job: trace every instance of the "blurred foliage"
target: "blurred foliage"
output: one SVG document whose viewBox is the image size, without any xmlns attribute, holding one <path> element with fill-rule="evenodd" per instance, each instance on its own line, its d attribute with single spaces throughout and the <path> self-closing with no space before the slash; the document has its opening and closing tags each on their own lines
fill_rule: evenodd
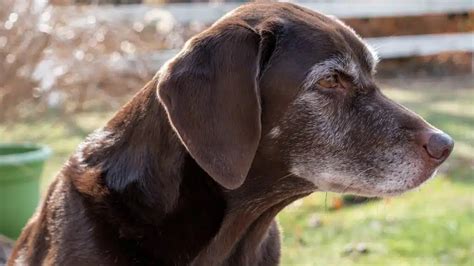
<svg viewBox="0 0 474 266">
<path fill-rule="evenodd" d="M 1 110 L 0 115 L 0 120 L 4 120 L 7 117 L 15 116 L 20 110 L 17 106 L 25 101 L 36 102 L 35 91 L 38 85 L 38 81 L 33 78 L 33 74 L 44 55 L 44 51 L 50 42 L 51 36 L 45 30 L 41 21 L 42 10 L 38 10 L 33 4 L 33 2 L 26 1 L 2 0 L 0 3 L 0 103 Z"/>
<path fill-rule="evenodd" d="M 201 25 L 195 24 L 184 27 L 178 24 L 165 12 L 153 10 L 138 18 L 97 16 L 93 11 L 85 15 L 80 7 L 55 7 L 38 5 L 32 0 L 17 1 L 13 0 L 0 1 L 0 41 L 0 121 L 8 120 L 12 121 L 28 117 L 35 117 L 48 111 L 52 111 L 62 115 L 91 108 L 112 109 L 118 108 L 117 98 L 134 93 L 137 89 L 154 75 L 157 70 L 156 65 L 149 65 L 149 53 L 157 50 L 182 46 L 188 37 L 203 29 Z"/>
<path fill-rule="evenodd" d="M 64 111 L 81 109 L 87 94 L 90 90 L 95 89 L 95 94 L 106 98 L 110 93 L 99 88 L 112 87 L 115 93 L 118 87 L 122 90 L 139 87 L 150 75 L 149 71 L 143 71 L 139 66 L 134 66 L 133 71 L 114 68 L 113 62 L 134 51 L 136 45 L 131 43 L 137 41 L 136 32 L 132 29 L 118 25 L 103 25 L 92 17 L 86 18 L 88 27 L 75 27 L 69 23 L 69 15 L 56 12 L 50 7 L 41 7 L 33 1 L 24 1 L 6 0 L 0 2 L 0 19 L 5 27 L 0 27 L 0 101 L 1 107 L 0 120 L 13 120 L 33 114 L 41 113 L 51 109 L 60 109 Z M 104 56 L 111 55 L 111 62 L 104 60 Z"/>
</svg>

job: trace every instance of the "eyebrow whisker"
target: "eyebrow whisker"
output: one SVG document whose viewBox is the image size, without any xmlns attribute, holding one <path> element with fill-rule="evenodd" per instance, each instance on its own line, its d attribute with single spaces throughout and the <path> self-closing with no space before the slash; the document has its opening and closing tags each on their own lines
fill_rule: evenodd
<svg viewBox="0 0 474 266">
<path fill-rule="evenodd" d="M 337 71 L 342 73 L 350 77 L 356 84 L 360 84 L 361 80 L 358 69 L 361 68 L 349 57 L 335 56 L 314 65 L 313 65 L 306 76 L 303 86 L 305 89 L 313 87 L 320 79 Z"/>
</svg>

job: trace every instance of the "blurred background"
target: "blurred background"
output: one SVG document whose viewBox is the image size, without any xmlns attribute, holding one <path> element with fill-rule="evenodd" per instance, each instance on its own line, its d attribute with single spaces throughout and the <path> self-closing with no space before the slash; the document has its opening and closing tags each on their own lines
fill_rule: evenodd
<svg viewBox="0 0 474 266">
<path fill-rule="evenodd" d="M 474 265 L 474 59 L 474 3 L 470 0 L 322 0 L 295 2 L 312 9 L 338 16 L 375 47 L 383 60 L 379 66 L 377 76 L 380 85 L 387 95 L 417 112 L 434 125 L 450 134 L 456 141 L 455 150 L 436 178 L 415 191 L 390 199 L 370 199 L 326 193 L 318 193 L 290 205 L 278 217 L 283 233 L 283 265 Z M 76 147 L 91 131 L 103 125 L 111 115 L 149 80 L 166 60 L 172 57 L 188 38 L 201 31 L 222 15 L 243 3 L 222 1 L 142 0 L 0 0 L 0 143 L 30 143 L 47 145 L 53 152 L 42 171 L 41 166 L 34 168 L 35 178 L 41 176 L 35 187 L 43 193 L 54 176 Z M 15 215 L 23 196 L 11 187 L 11 178 L 7 176 L 6 163 L 12 160 L 12 151 L 2 152 L 0 145 L 0 195 L 0 233 L 14 239 L 18 234 L 9 230 L 14 227 L 6 219 Z M 31 192 L 36 206 L 36 196 Z M 20 229 L 25 221 L 20 219 Z"/>
</svg>

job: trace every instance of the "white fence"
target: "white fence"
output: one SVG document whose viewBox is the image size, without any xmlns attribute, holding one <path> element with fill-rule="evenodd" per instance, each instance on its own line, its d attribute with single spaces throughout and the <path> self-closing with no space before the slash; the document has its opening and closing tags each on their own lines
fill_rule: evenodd
<svg viewBox="0 0 474 266">
<path fill-rule="evenodd" d="M 363 18 L 386 17 L 413 16 L 428 14 L 439 14 L 462 13 L 470 10 L 474 10 L 474 5 L 473 0 L 349 0 L 318 0 L 307 2 L 291 1 L 309 9 L 343 18 Z M 167 13 L 175 20 L 182 23 L 197 21 L 204 23 L 211 23 L 216 20 L 229 11 L 243 4 L 243 3 L 184 3 L 180 4 L 146 5 L 95 6 L 88 7 L 85 13 L 96 16 L 102 20 L 108 20 L 112 21 L 121 20 L 137 20 L 144 17 L 150 11 L 158 10 Z M 75 7 L 61 7 L 64 8 L 77 8 Z"/>
<path fill-rule="evenodd" d="M 318 0 L 310 2 L 294 2 L 303 6 L 326 14 L 330 14 L 342 18 L 364 18 L 387 17 L 414 16 L 429 14 L 456 14 L 474 11 L 474 0 L 350 0 Z M 74 19 L 71 23 L 75 26 L 87 26 L 89 17 L 93 16 L 98 20 L 112 22 L 129 22 L 138 21 L 152 12 L 159 12 L 167 18 L 179 23 L 187 23 L 193 21 L 208 24 L 213 22 L 229 11 L 245 3 L 222 3 L 218 4 L 208 3 L 186 3 L 184 4 L 145 5 L 99 6 L 90 6 L 79 9 L 81 16 Z M 456 51 L 474 52 L 474 33 L 431 34 L 410 36 L 392 36 L 365 39 L 375 47 L 381 58 L 394 58 L 425 55 L 431 55 L 443 52 Z M 157 69 L 167 60 L 176 54 L 178 50 L 164 50 L 138 58 L 133 56 L 123 59 L 132 64 L 138 60 L 145 62 L 151 67 Z M 77 7 L 57 7 L 61 9 L 73 9 L 77 11 Z"/>
</svg>

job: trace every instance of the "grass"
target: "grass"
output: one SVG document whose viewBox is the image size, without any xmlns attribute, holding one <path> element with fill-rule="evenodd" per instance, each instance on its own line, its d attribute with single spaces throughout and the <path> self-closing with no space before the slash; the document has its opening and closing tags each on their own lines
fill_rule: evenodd
<svg viewBox="0 0 474 266">
<path fill-rule="evenodd" d="M 389 200 L 370 201 L 364 204 L 331 211 L 331 205 L 340 195 L 317 193 L 292 204 L 277 217 L 283 230 L 283 265 L 474 265 L 474 130 L 474 86 L 459 89 L 441 88 L 435 85 L 423 90 L 412 85 L 411 90 L 403 90 L 388 82 L 384 86 L 389 96 L 416 111 L 434 125 L 449 133 L 456 141 L 455 150 L 438 177 L 430 181 L 420 189 Z M 73 121 L 49 115 L 39 120 L 25 121 L 0 126 L 1 141 L 32 141 L 50 145 L 55 152 L 44 172 L 43 190 L 69 155 L 87 134 L 104 123 L 112 114 L 103 112 L 79 113 Z"/>
</svg>

